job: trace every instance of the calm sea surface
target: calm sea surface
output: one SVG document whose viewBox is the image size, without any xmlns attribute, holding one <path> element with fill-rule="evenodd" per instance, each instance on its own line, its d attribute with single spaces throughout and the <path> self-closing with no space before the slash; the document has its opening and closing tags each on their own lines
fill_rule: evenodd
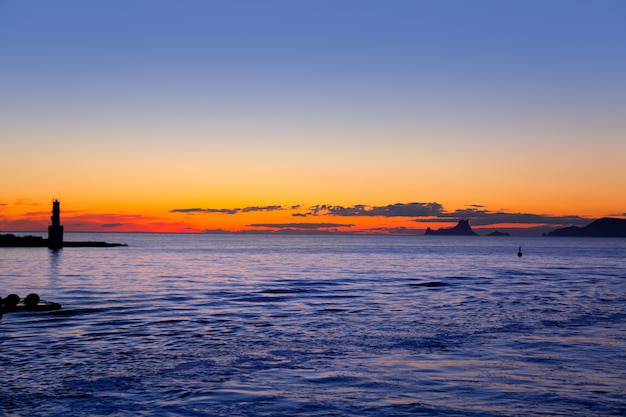
<svg viewBox="0 0 626 417">
<path fill-rule="evenodd" d="M 0 321 L 0 415 L 7 416 L 447 416 L 626 416 L 626 239 L 433 237 L 120 234 L 67 234 L 66 240 L 93 240 L 128 243 L 128 248 L 67 248 L 57 251 L 40 248 L 0 248 L 0 295 L 37 293 L 44 299 L 63 304 L 61 312 L 7 313 Z M 525 254 L 517 259 L 518 244 Z"/>
</svg>

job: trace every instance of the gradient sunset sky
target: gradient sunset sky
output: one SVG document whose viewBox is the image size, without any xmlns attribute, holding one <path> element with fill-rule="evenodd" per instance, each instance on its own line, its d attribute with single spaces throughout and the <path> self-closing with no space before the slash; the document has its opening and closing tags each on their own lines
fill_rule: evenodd
<svg viewBox="0 0 626 417">
<path fill-rule="evenodd" d="M 279 230 L 413 233 L 426 228 L 448 226 L 465 217 L 475 229 L 583 224 L 603 216 L 624 217 L 626 209 L 626 1 L 616 0 L 475 0 L 318 0 L 314 1 L 0 0 L 0 231 L 46 231 L 53 197 L 60 200 L 66 231 L 152 231 Z"/>
</svg>

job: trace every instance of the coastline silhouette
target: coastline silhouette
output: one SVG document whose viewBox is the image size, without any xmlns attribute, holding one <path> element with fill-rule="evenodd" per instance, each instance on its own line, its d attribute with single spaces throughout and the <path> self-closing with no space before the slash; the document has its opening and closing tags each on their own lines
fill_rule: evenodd
<svg viewBox="0 0 626 417">
<path fill-rule="evenodd" d="M 583 227 L 572 226 L 563 228 L 560 228 L 546 234 L 549 237 L 626 237 L 626 219 L 612 218 L 606 217 L 594 221 Z"/>
<path fill-rule="evenodd" d="M 60 202 L 57 200 L 53 200 L 51 224 L 48 228 L 48 238 L 29 235 L 25 236 L 17 236 L 13 234 L 6 234 L 0 235 L 0 247 L 47 247 L 50 249 L 60 249 L 66 247 L 110 247 L 127 246 L 126 244 L 118 243 L 111 243 L 95 241 L 89 241 L 67 242 L 63 240 L 64 227 L 61 225 L 60 214 Z"/>
</svg>

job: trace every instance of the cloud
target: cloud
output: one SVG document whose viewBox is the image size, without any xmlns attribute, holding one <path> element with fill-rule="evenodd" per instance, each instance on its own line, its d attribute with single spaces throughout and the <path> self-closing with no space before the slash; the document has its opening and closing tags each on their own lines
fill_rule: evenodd
<svg viewBox="0 0 626 417">
<path fill-rule="evenodd" d="M 64 210 L 61 216 L 61 222 L 67 232 L 88 232 L 108 230 L 113 230 L 117 232 L 161 232 L 200 231 L 196 229 L 189 229 L 189 225 L 183 222 L 152 216 L 140 214 L 116 213 L 95 213 L 88 211 L 70 211 Z M 50 221 L 50 212 L 28 212 L 17 218 L 10 218 L 0 215 L 0 230 L 15 231 L 31 231 L 46 232 Z"/>
<path fill-rule="evenodd" d="M 370 217 L 374 216 L 383 217 L 427 217 L 438 216 L 443 213 L 443 208 L 441 204 L 435 202 L 423 203 L 414 202 L 412 203 L 399 203 L 383 206 L 378 206 L 356 205 L 349 207 L 326 205 L 318 205 L 310 207 L 310 215 L 316 216 L 323 215 L 355 217 Z"/>
<path fill-rule="evenodd" d="M 346 227 L 351 227 L 355 226 L 351 224 L 331 223 L 258 223 L 254 224 L 249 224 L 248 227 L 260 227 L 280 229 L 287 229 L 310 230 L 327 229 L 331 228 Z"/>
<path fill-rule="evenodd" d="M 203 233 L 208 234 L 228 234 L 233 233 L 227 230 L 219 228 L 215 228 L 217 229 L 207 229 L 203 230 Z"/>
<path fill-rule="evenodd" d="M 325 216 L 350 217 L 376 217 L 391 218 L 400 217 L 413 218 L 412 221 L 420 223 L 452 223 L 462 219 L 469 219 L 473 226 L 485 226 L 501 224 L 538 225 L 551 225 L 555 226 L 572 225 L 583 225 L 589 222 L 588 218 L 573 215 L 565 216 L 560 216 L 526 213 L 511 213 L 504 210 L 492 211 L 485 209 L 485 206 L 478 204 L 469 204 L 465 208 L 447 212 L 439 202 L 412 202 L 410 203 L 398 203 L 380 206 L 374 206 L 361 204 L 350 206 L 319 204 L 310 206 L 307 211 L 301 211 L 302 205 L 280 206 L 282 205 L 253 206 L 241 208 L 182 208 L 169 210 L 174 213 L 234 214 L 256 212 L 267 212 L 281 210 L 290 210 L 293 217 Z M 330 225 L 324 227 L 345 227 L 350 225 L 323 223 L 289 223 L 287 224 L 257 224 L 248 226 L 256 227 L 283 228 L 288 227 L 301 229 L 310 227 L 315 224 L 322 225 Z M 396 233 L 413 233 L 413 230 L 397 230 Z"/>
<path fill-rule="evenodd" d="M 168 212 L 173 213 L 191 213 L 214 214 L 225 214 L 232 215 L 240 213 L 261 212 L 265 212 L 283 210 L 285 209 L 279 205 L 271 205 L 269 206 L 253 206 L 241 208 L 234 208 L 230 209 L 224 208 L 183 208 L 173 209 Z"/>
<path fill-rule="evenodd" d="M 181 208 L 179 209 L 173 209 L 168 212 L 173 213 L 211 213 L 230 214 L 234 214 L 238 213 L 240 209 L 224 209 L 204 208 L 206 209 L 200 208 Z"/>
<path fill-rule="evenodd" d="M 389 235 L 406 236 L 424 235 L 424 230 L 420 229 L 401 227 L 381 227 L 377 228 L 366 229 L 368 233 L 372 233 Z"/>
<path fill-rule="evenodd" d="M 292 216 L 331 216 L 354 217 L 370 217 L 374 216 L 385 217 L 414 217 L 413 222 L 424 223 L 437 223 L 448 222 L 452 223 L 462 219 L 469 219 L 474 226 L 484 226 L 500 224 L 543 225 L 561 226 L 566 225 L 583 225 L 589 222 L 588 218 L 574 215 L 560 216 L 526 213 L 510 213 L 503 210 L 494 211 L 486 210 L 482 204 L 471 204 L 464 208 L 449 212 L 444 210 L 443 206 L 436 202 L 420 203 L 414 202 L 412 203 L 399 203 L 381 206 L 356 205 L 348 207 L 328 205 L 324 204 L 311 206 L 306 214 L 296 213 Z M 414 230 L 388 230 L 397 233 L 414 233 Z"/>
<path fill-rule="evenodd" d="M 498 211 L 480 210 L 476 208 L 469 208 L 465 209 L 459 209 L 452 212 L 443 213 L 435 218 L 423 219 L 415 219 L 414 222 L 427 223 L 450 222 L 455 222 L 461 219 L 465 219 L 470 220 L 471 224 L 475 226 L 482 226 L 498 224 L 539 224 L 559 226 L 569 224 L 587 224 L 590 219 L 579 216 L 556 216 L 540 214 L 522 213 L 510 213 L 502 211 Z M 480 207 L 474 205 L 471 207 Z"/>
<path fill-rule="evenodd" d="M 272 211 L 283 210 L 283 207 L 279 205 L 273 205 L 269 206 L 265 206 L 259 207 L 260 206 L 246 207 L 241 209 L 241 212 L 247 213 L 248 212 L 267 212 Z"/>
</svg>

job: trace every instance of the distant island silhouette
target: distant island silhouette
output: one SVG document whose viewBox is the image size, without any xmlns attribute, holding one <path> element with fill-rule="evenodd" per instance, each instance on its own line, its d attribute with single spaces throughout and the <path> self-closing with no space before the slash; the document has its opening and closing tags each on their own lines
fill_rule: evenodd
<svg viewBox="0 0 626 417">
<path fill-rule="evenodd" d="M 504 237 L 510 236 L 510 233 L 506 232 L 495 231 L 485 235 L 487 236 Z"/>
<path fill-rule="evenodd" d="M 626 237 L 626 219 L 610 218 L 607 217 L 596 220 L 583 227 L 572 226 L 558 229 L 548 233 L 546 236 L 551 237 Z"/>
<path fill-rule="evenodd" d="M 455 236 L 478 236 L 471 228 L 468 220 L 460 220 L 457 225 L 451 228 L 441 228 L 437 230 L 432 230 L 429 226 L 424 234 L 427 235 L 432 235 Z"/>
<path fill-rule="evenodd" d="M 92 241 L 74 242 L 67 242 L 63 240 L 64 227 L 60 224 L 60 202 L 54 199 L 53 204 L 51 221 L 52 223 L 48 228 L 48 238 L 39 237 L 30 235 L 26 236 L 17 236 L 13 234 L 6 234 L 0 235 L 0 247 L 47 247 L 51 249 L 57 249 L 65 247 L 105 247 L 128 246 L 125 244 Z"/>
</svg>

